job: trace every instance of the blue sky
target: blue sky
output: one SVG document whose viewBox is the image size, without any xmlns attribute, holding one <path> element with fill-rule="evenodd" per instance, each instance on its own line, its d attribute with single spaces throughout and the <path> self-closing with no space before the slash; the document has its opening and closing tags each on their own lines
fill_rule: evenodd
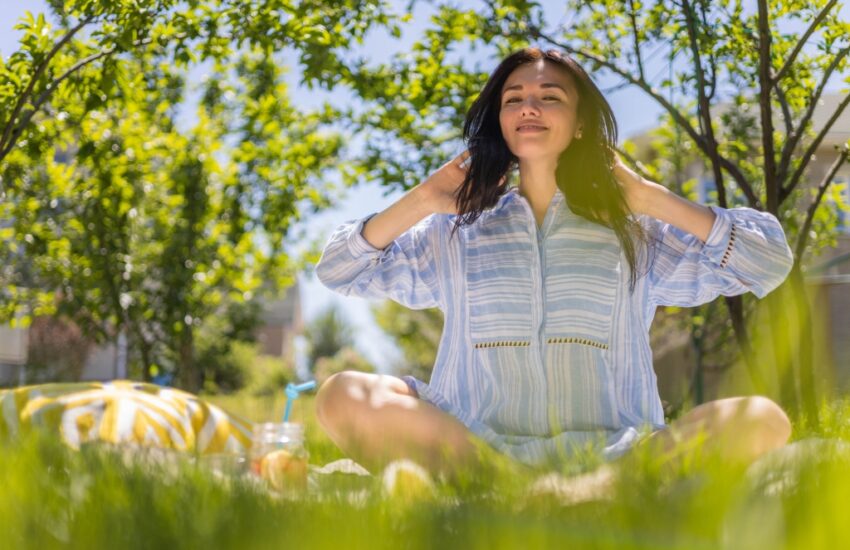
<svg viewBox="0 0 850 550">
<path fill-rule="evenodd" d="M 338 304 L 347 318 L 356 328 L 356 347 L 384 372 L 400 357 L 398 352 L 375 324 L 369 309 L 369 301 L 357 298 L 343 297 L 327 290 L 313 276 L 301 275 L 303 312 L 307 323 L 332 303 Z M 383 190 L 377 183 L 365 181 L 354 189 L 342 191 L 336 207 L 311 217 L 294 232 L 303 234 L 307 241 L 318 240 L 323 243 L 332 230 L 340 223 L 384 209 L 400 197 L 399 192 L 383 197 Z M 656 124 L 662 110 L 644 95 L 630 90 L 621 90 L 606 95 L 618 119 L 622 137 L 628 137 Z M 413 20 L 400 40 L 393 39 L 384 33 L 375 33 L 364 43 L 363 52 L 376 61 L 384 60 L 393 52 L 401 50 L 415 39 L 427 24 L 429 7 L 422 5 L 417 9 Z M 17 33 L 12 30 L 15 23 L 27 10 L 36 11 L 45 9 L 42 1 L 3 0 L 3 9 L 0 13 L 0 52 L 4 57 L 16 50 Z M 317 106 L 325 99 L 346 100 L 344 92 L 330 94 L 304 89 L 298 86 L 299 71 L 293 70 L 288 74 L 293 104 L 306 108 Z M 562 3 L 549 1 L 542 4 L 549 6 L 547 13 L 556 15 L 552 20 L 560 19 L 557 15 L 563 11 Z M 483 53 L 474 53 L 482 60 L 482 67 L 495 67 L 497 61 L 486 57 Z M 602 89 L 615 83 L 604 78 L 596 78 Z M 289 249 L 296 252 L 300 247 L 299 243 L 291 243 Z M 401 9 L 406 2 L 394 2 Z M 386 47 L 389 41 L 395 42 L 392 47 Z"/>
</svg>

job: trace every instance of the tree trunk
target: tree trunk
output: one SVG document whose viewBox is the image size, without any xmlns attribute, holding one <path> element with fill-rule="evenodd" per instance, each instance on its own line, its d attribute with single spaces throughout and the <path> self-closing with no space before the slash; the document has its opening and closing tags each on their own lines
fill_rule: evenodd
<svg viewBox="0 0 850 550">
<path fill-rule="evenodd" d="M 137 349 L 142 362 L 141 376 L 142 382 L 150 382 L 151 378 L 150 373 L 150 369 L 152 362 L 149 344 L 141 337 L 137 331 L 133 330 L 132 332 L 133 338 L 133 344 L 130 345 Z"/>
<path fill-rule="evenodd" d="M 702 327 L 696 326 L 692 319 L 696 313 L 697 309 L 692 309 L 691 314 L 690 333 L 691 343 L 695 358 L 695 367 L 693 385 L 694 404 L 697 405 L 704 403 L 704 345 L 705 323 Z"/>
<path fill-rule="evenodd" d="M 179 351 L 179 369 L 182 388 L 192 393 L 198 393 L 201 388 L 201 375 L 194 360 L 194 352 L 193 331 L 191 326 L 187 326 L 181 340 Z"/>
<path fill-rule="evenodd" d="M 733 327 L 735 338 L 740 350 L 746 366 L 751 381 L 756 393 L 764 393 L 767 388 L 767 383 L 761 371 L 753 350 L 743 313 L 743 301 L 741 296 L 724 296 L 725 300 Z"/>
</svg>

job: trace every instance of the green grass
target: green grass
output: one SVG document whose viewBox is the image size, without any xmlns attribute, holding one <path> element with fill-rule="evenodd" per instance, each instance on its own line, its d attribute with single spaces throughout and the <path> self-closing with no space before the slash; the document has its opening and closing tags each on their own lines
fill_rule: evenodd
<svg viewBox="0 0 850 550">
<path fill-rule="evenodd" d="M 439 483 L 437 499 L 416 501 L 383 498 L 378 478 L 330 478 L 322 491 L 301 499 L 278 498 L 250 479 L 224 479 L 195 464 L 190 457 L 175 454 L 125 453 L 96 444 L 74 452 L 47 435 L 35 433 L 0 445 L 0 545 L 4 548 L 323 548 L 545 548 L 568 545 L 591 548 L 835 548 L 850 538 L 846 504 L 850 491 L 850 457 L 822 444 L 772 465 L 763 462 L 747 471 L 711 457 L 695 458 L 674 470 L 662 467 L 659 458 L 636 453 L 612 501 L 563 506 L 551 499 L 524 500 L 523 493 L 532 478 L 496 473 L 486 484 L 462 489 Z M 343 456 L 317 427 L 310 396 L 298 400 L 292 418 L 305 423 L 311 463 L 322 464 Z M 828 437 L 850 441 L 850 401 L 823 406 L 824 423 L 816 432 L 801 423 L 795 426 L 795 438 Z M 283 399 L 265 401 L 237 396 L 211 399 L 228 410 L 255 420 L 278 419 L 282 413 Z M 354 504 L 350 494 L 361 495 Z"/>
</svg>

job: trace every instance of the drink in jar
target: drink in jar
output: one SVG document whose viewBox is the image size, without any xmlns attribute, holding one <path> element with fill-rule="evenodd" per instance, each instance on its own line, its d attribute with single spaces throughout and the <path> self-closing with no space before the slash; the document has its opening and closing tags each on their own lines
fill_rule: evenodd
<svg viewBox="0 0 850 550">
<path fill-rule="evenodd" d="M 266 481 L 274 489 L 281 492 L 295 492 L 307 489 L 308 453 L 304 446 L 304 426 L 293 422 L 273 423 L 259 423 L 254 426 L 251 453 L 251 471 Z"/>
</svg>

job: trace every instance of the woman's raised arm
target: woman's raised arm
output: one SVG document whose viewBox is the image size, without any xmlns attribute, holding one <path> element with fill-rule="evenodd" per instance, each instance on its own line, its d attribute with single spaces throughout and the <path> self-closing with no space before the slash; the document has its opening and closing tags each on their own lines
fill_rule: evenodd
<svg viewBox="0 0 850 550">
<path fill-rule="evenodd" d="M 636 214 L 649 217 L 645 222 L 656 252 L 649 271 L 650 297 L 657 305 L 693 306 L 708 302 L 720 295 L 731 296 L 750 291 L 761 299 L 785 279 L 794 261 L 782 227 L 773 215 L 748 208 L 727 209 L 700 205 L 677 195 L 659 185 L 641 178 L 617 159 L 613 168 L 615 176 L 622 185 L 631 210 Z"/>
<path fill-rule="evenodd" d="M 423 182 L 382 212 L 347 222 L 338 227 L 331 236 L 316 267 L 316 275 L 325 286 L 342 294 L 367 298 L 390 298 L 410 308 L 417 309 L 442 306 L 443 300 L 440 278 L 440 260 L 438 256 L 443 245 L 443 224 L 439 217 L 429 215 L 454 211 L 454 193 L 463 180 L 464 170 L 460 165 L 462 155 L 442 167 Z"/>
<path fill-rule="evenodd" d="M 612 172 L 621 185 L 630 209 L 633 214 L 639 215 L 644 214 L 669 224 L 695 236 L 703 242 L 707 240 L 715 223 L 716 215 L 709 207 L 695 203 L 676 194 L 659 184 L 644 179 L 620 161 L 619 157 L 615 157 L 615 161 Z"/>
<path fill-rule="evenodd" d="M 455 192 L 462 182 L 465 175 L 465 169 L 460 166 L 469 155 L 465 152 L 444 165 L 421 183 L 409 191 L 389 207 L 369 219 L 362 231 L 362 235 L 374 248 L 384 249 L 404 232 L 430 214 L 439 213 L 456 214 Z"/>
</svg>

